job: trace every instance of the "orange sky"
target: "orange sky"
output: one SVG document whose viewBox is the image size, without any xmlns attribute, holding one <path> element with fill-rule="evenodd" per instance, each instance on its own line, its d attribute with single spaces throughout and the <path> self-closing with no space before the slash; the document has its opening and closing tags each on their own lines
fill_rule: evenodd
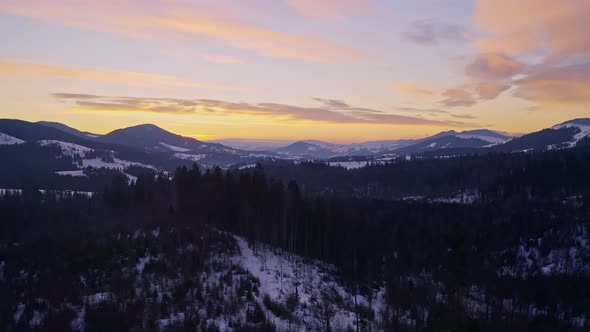
<svg viewBox="0 0 590 332">
<path fill-rule="evenodd" d="M 590 1 L 580 0 L 417 0 L 341 0 L 160 1 L 101 1 L 3 0 L 0 7 L 0 117 L 62 122 L 80 129 L 100 133 L 140 123 L 153 123 L 172 131 L 197 138 L 316 139 L 343 142 L 419 137 L 450 129 L 463 130 L 483 127 L 515 133 L 535 131 L 572 118 L 590 117 Z"/>
</svg>

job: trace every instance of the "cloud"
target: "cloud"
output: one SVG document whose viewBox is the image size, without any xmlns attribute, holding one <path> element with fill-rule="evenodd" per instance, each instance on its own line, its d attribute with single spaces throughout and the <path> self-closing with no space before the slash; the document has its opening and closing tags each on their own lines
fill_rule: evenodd
<svg viewBox="0 0 590 332">
<path fill-rule="evenodd" d="M 496 98 L 502 93 L 512 87 L 513 83 L 513 78 L 518 75 L 522 75 L 528 67 L 526 64 L 516 60 L 504 54 L 498 53 L 480 53 L 475 57 L 473 61 L 467 64 L 465 68 L 465 74 L 470 80 L 470 82 L 457 87 L 448 89 L 442 94 L 448 98 L 440 102 L 447 107 L 467 107 L 472 106 L 482 101 L 491 100 Z"/>
<path fill-rule="evenodd" d="M 240 64 L 243 62 L 239 59 L 234 57 L 221 55 L 213 54 L 201 54 L 200 57 L 203 60 L 207 61 L 207 62 L 223 64 Z"/>
<path fill-rule="evenodd" d="M 294 33 L 264 26 L 259 19 L 254 19 L 230 12 L 231 6 L 226 10 L 213 10 L 209 8 L 213 3 L 202 2 L 152 1 L 147 5 L 142 1 L 137 0 L 119 1 L 110 0 L 94 1 L 70 1 L 58 2 L 46 0 L 2 0 L 0 4 L 0 13 L 21 16 L 55 24 L 117 34 L 129 38 L 155 40 L 166 42 L 171 40 L 184 43 L 203 44 L 223 44 L 242 49 L 247 49 L 264 56 L 327 63 L 351 61 L 368 57 L 363 51 L 343 44 L 332 39 Z"/>
<path fill-rule="evenodd" d="M 348 16 L 365 14 L 371 11 L 375 5 L 372 0 L 287 0 L 288 4 L 299 12 L 302 16 L 318 19 L 341 19 Z"/>
<path fill-rule="evenodd" d="M 333 108 L 347 109 L 351 107 L 349 105 L 345 102 L 341 100 L 329 99 L 325 99 L 316 97 L 312 99 L 314 100 L 321 103 L 328 107 Z"/>
<path fill-rule="evenodd" d="M 467 85 L 457 87 L 448 89 L 443 92 L 443 96 L 448 97 L 440 102 L 446 107 L 466 107 L 476 105 L 477 101 L 472 91 L 471 87 Z"/>
<path fill-rule="evenodd" d="M 446 24 L 434 21 L 435 20 L 422 20 L 418 21 L 414 21 L 410 23 L 407 29 L 402 35 L 403 39 L 424 46 L 432 46 L 437 45 L 443 41 L 465 41 L 470 39 L 469 34 L 461 28 L 455 25 Z"/>
<path fill-rule="evenodd" d="M 473 62 L 467 65 L 464 72 L 469 76 L 479 79 L 489 80 L 506 79 L 522 72 L 526 65 L 523 63 L 513 59 L 505 54 L 497 53 L 482 53 L 477 55 Z"/>
<path fill-rule="evenodd" d="M 489 100 L 494 99 L 498 96 L 503 92 L 507 90 L 512 86 L 500 82 L 496 82 L 490 81 L 492 82 L 480 82 L 473 84 L 473 88 L 481 100 Z"/>
<path fill-rule="evenodd" d="M 390 88 L 399 94 L 406 95 L 432 95 L 433 93 L 434 92 L 417 84 L 405 83 L 392 83 L 391 85 L 390 83 Z"/>
<path fill-rule="evenodd" d="M 444 110 L 440 109 L 426 108 L 427 109 L 408 107 L 399 107 L 395 110 L 417 114 L 426 114 L 430 116 L 447 116 L 458 119 L 476 119 L 476 117 L 472 115 L 464 114 L 457 114 Z"/>
<path fill-rule="evenodd" d="M 9 76 L 17 76 L 62 77 L 68 78 L 111 83 L 134 85 L 159 85 L 179 87 L 186 87 L 208 89 L 233 90 L 246 90 L 246 88 L 237 86 L 195 81 L 188 79 L 174 76 L 136 72 L 95 69 L 82 69 L 49 64 L 44 64 L 5 60 L 0 59 L 0 75 Z"/>
<path fill-rule="evenodd" d="M 473 19 L 476 25 L 489 36 L 476 41 L 475 45 L 484 52 L 504 52 L 513 55 L 531 53 L 542 54 L 546 56 L 546 60 L 557 61 L 587 56 L 590 51 L 590 19 L 590 1 L 582 0 L 517 0 L 477 0 Z"/>
<path fill-rule="evenodd" d="M 472 106 L 482 101 L 494 99 L 503 92 L 509 89 L 512 86 L 498 81 L 481 81 L 461 85 L 460 86 L 448 89 L 443 92 L 443 96 L 448 97 L 440 102 L 447 107 L 467 107 Z"/>
<path fill-rule="evenodd" d="M 387 125 L 462 126 L 468 125 L 462 122 L 455 121 L 435 120 L 389 113 L 366 108 L 350 106 L 344 102 L 327 99 L 320 99 L 321 105 L 317 107 L 305 107 L 276 103 L 240 103 L 208 99 L 149 98 L 97 96 L 81 94 L 59 93 L 51 94 L 56 100 L 70 104 L 74 110 L 85 111 L 138 112 L 144 112 L 179 115 L 220 116 L 228 116 L 243 115 L 269 117 L 284 122 L 308 121 L 330 123 L 387 124 Z"/>
<path fill-rule="evenodd" d="M 517 97 L 534 102 L 554 104 L 554 103 L 567 104 L 583 103 L 586 104 L 590 103 L 590 62 L 578 64 L 552 67 L 546 66 L 537 66 L 532 68 L 525 77 L 516 81 L 517 87 L 514 94 Z"/>
</svg>

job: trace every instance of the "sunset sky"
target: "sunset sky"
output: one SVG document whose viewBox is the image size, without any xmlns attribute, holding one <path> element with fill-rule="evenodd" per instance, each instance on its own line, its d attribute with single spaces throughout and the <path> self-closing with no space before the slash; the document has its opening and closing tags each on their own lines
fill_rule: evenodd
<svg viewBox="0 0 590 332">
<path fill-rule="evenodd" d="M 140 0 L 61 1 L 1 0 L 0 11 L 0 117 L 62 122 L 82 130 L 100 133 L 131 125 L 152 123 L 179 134 L 202 139 L 231 138 L 273 139 L 318 139 L 341 142 L 420 137 L 444 130 L 486 128 L 516 133 L 535 131 L 576 117 L 590 117 L 590 0 L 359 0 L 176 0 L 160 1 Z"/>
</svg>

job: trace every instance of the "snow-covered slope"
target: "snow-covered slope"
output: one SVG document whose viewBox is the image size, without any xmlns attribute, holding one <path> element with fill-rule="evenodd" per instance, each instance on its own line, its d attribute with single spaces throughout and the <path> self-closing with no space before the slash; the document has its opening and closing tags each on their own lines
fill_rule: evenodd
<svg viewBox="0 0 590 332">
<path fill-rule="evenodd" d="M 187 148 L 185 148 L 179 147 L 167 144 L 163 142 L 160 142 L 159 144 L 173 151 L 178 152 L 186 152 L 191 150 Z"/>
<path fill-rule="evenodd" d="M 297 295 L 298 301 L 291 324 L 291 330 L 308 331 L 322 330 L 322 323 L 317 311 L 327 304 L 333 312 L 332 323 L 332 328 L 337 331 L 356 330 L 356 323 L 354 311 L 355 305 L 354 295 L 335 279 L 337 272 L 333 266 L 316 261 L 309 261 L 295 255 L 286 253 L 258 243 L 254 248 L 250 247 L 243 237 L 234 236 L 240 250 L 240 255 L 235 258 L 240 265 L 260 281 L 260 294 L 258 300 L 264 302 L 270 301 L 280 304 L 288 302 L 290 296 Z M 383 305 L 383 290 L 371 294 L 371 300 L 362 295 L 356 295 L 357 306 L 373 311 L 377 319 Z M 272 321 L 279 331 L 288 331 L 289 321 L 282 317 L 278 317 L 271 311 L 267 311 L 267 317 L 273 317 Z M 379 331 L 378 327 L 374 325 L 374 330 Z"/>
<path fill-rule="evenodd" d="M 0 133 L 0 145 L 8 145 L 21 144 L 25 142 L 25 141 L 9 135 L 2 133 Z"/>
<path fill-rule="evenodd" d="M 52 145 L 56 145 L 60 147 L 62 151 L 62 154 L 72 157 L 76 156 L 83 157 L 88 153 L 94 151 L 94 149 L 90 148 L 77 144 L 55 140 L 42 140 L 37 142 L 43 146 Z"/>
<path fill-rule="evenodd" d="M 569 147 L 573 147 L 582 139 L 590 136 L 590 119 L 577 119 L 553 126 L 552 129 L 557 130 L 564 128 L 575 128 L 580 131 L 574 135 L 571 140 L 567 143 Z"/>
</svg>

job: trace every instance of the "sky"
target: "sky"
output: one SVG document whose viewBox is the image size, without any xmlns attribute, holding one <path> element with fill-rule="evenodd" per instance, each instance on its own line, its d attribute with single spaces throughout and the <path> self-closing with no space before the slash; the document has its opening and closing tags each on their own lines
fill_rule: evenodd
<svg viewBox="0 0 590 332">
<path fill-rule="evenodd" d="M 103 134 L 121 127 L 150 123 L 182 135 L 205 140 L 227 138 L 294 140 L 299 139 L 319 139 L 338 143 L 421 137 L 445 130 L 492 129 L 515 134 L 536 131 L 573 118 L 590 116 L 590 0 L 169 0 L 165 1 L 145 0 L 1 0 L 0 5 L 0 117 L 61 122 L 85 131 Z"/>
</svg>

